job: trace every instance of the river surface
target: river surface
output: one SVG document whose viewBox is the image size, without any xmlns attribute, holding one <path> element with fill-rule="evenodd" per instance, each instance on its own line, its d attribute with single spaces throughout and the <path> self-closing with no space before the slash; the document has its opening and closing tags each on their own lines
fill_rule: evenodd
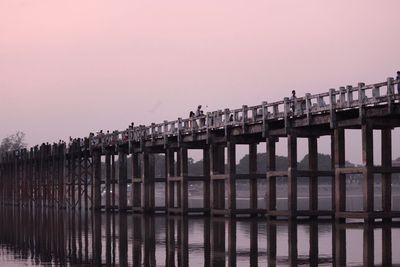
<svg viewBox="0 0 400 267">
<path fill-rule="evenodd" d="M 189 217 L 158 215 L 112 215 L 44 209 L 12 208 L 2 207 L 0 211 L 0 266 L 178 266 L 336 266 L 362 266 L 367 264 L 400 266 L 400 222 L 367 224 L 362 223 L 336 224 L 330 220 L 296 221 L 270 221 L 265 218 L 242 218 L 236 219 L 201 217 Z"/>
</svg>

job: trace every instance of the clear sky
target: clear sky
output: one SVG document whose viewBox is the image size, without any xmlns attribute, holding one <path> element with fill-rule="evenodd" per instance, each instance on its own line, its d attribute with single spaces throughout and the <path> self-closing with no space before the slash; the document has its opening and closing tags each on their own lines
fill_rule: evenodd
<svg viewBox="0 0 400 267">
<path fill-rule="evenodd" d="M 205 111 L 259 104 L 263 101 L 273 102 L 289 95 L 294 88 L 301 96 L 308 92 L 315 93 L 349 84 L 381 82 L 400 69 L 400 1 L 347 0 L 331 1 L 317 0 L 303 1 L 267 0 L 263 1 L 209 0 L 198 1 L 66 0 L 0 0 L 0 90 L 1 96 L 0 121 L 0 138 L 19 130 L 26 132 L 29 145 L 62 139 L 85 136 L 91 131 L 123 129 L 132 121 L 139 125 L 184 117 L 199 104 L 206 106 Z M 357 162 L 361 154 L 349 151 L 349 159 Z M 400 154 L 400 144 L 395 144 L 394 153 Z M 349 140 L 359 141 L 358 134 Z M 328 145 L 320 152 L 327 152 Z"/>
</svg>

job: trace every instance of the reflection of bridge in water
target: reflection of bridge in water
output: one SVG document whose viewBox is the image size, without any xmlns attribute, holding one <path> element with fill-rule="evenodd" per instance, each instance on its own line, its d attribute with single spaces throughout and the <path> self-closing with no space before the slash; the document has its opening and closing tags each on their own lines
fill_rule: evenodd
<svg viewBox="0 0 400 267">
<path fill-rule="evenodd" d="M 158 266 L 234 266 L 274 266 L 278 265 L 343 266 L 347 264 L 370 266 L 374 264 L 385 266 L 392 264 L 400 264 L 400 259 L 396 252 L 400 246 L 396 240 L 400 234 L 400 225 L 393 223 L 345 224 L 317 220 L 305 221 L 290 220 L 286 221 L 277 221 L 258 219 L 244 219 L 209 217 L 191 217 L 156 215 L 119 215 L 94 213 L 58 211 L 51 209 L 37 210 L 12 208 L 3 208 L 0 212 L 0 229 L 1 251 L 0 260 L 7 255 L 13 255 L 22 261 L 45 265 L 51 263 L 55 265 Z"/>
<path fill-rule="evenodd" d="M 392 174 L 400 172 L 400 167 L 392 166 L 392 130 L 400 125 L 400 96 L 394 92 L 399 81 L 390 78 L 385 82 L 369 85 L 361 83 L 356 87 L 349 86 L 324 93 L 269 103 L 264 102 L 260 105 L 251 107 L 244 106 L 240 109 L 209 112 L 206 116 L 165 122 L 148 126 L 131 127 L 125 131 L 106 134 L 91 135 L 87 138 L 74 140 L 67 147 L 64 143 L 49 145 L 44 144 L 34 148 L 1 155 L 1 202 L 7 205 L 63 208 L 144 212 L 163 211 L 170 214 L 184 214 L 198 212 L 215 215 L 232 215 L 243 214 L 293 217 L 302 216 L 334 216 L 340 220 L 347 218 L 360 218 L 371 221 L 377 218 L 389 219 L 400 216 L 400 212 L 392 210 Z M 360 129 L 362 144 L 361 150 L 363 163 L 361 167 L 349 167 L 345 165 L 345 129 Z M 346 210 L 346 177 L 356 173 L 362 175 L 363 207 L 358 211 Z M 332 165 L 330 170 L 318 170 L 318 137 L 330 137 Z M 330 210 L 321 210 L 318 201 L 318 180 L 322 177 L 331 177 L 331 193 L 332 204 Z M 236 145 L 248 145 L 249 151 L 248 174 L 238 174 L 236 168 Z M 287 139 L 288 166 L 285 171 L 276 170 L 276 143 L 282 138 Z M 191 175 L 188 166 L 188 153 L 193 149 L 201 150 L 203 155 L 202 176 Z M 309 165 L 307 170 L 298 170 L 297 140 L 305 137 L 308 142 Z M 298 209 L 298 177 L 308 177 L 309 205 L 306 210 Z M 288 206 L 282 210 L 277 209 L 277 199 L 276 180 L 278 176 L 286 178 Z M 246 208 L 238 208 L 237 203 L 237 185 L 239 180 L 249 183 L 250 205 Z M 201 207 L 189 207 L 189 183 L 200 183 L 204 200 Z M 259 173 L 257 165 L 257 148 L 260 143 L 265 143 L 268 169 L 266 173 Z M 381 132 L 381 165 L 374 164 L 373 137 L 374 129 Z M 382 206 L 374 209 L 374 174 L 381 176 Z M 260 180 L 268 183 L 265 194 L 267 199 L 264 209 L 258 205 Z M 163 177 L 155 176 L 155 157 L 162 154 Z M 159 185 L 163 189 L 164 201 L 160 206 L 155 204 L 155 192 Z M 101 204 L 102 186 L 105 193 L 105 204 Z M 128 186 L 132 188 L 131 193 L 127 193 Z"/>
</svg>

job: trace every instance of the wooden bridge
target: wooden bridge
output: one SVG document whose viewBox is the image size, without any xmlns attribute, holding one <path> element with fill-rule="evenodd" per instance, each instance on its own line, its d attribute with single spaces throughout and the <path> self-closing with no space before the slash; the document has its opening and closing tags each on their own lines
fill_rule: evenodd
<svg viewBox="0 0 400 267">
<path fill-rule="evenodd" d="M 392 173 L 400 173 L 400 167 L 392 167 L 392 130 L 400 125 L 400 95 L 394 92 L 399 80 L 389 78 L 384 82 L 368 85 L 360 83 L 355 87 L 349 86 L 316 95 L 307 94 L 303 97 L 270 103 L 264 102 L 260 105 L 231 110 L 227 109 L 210 112 L 203 116 L 164 122 L 147 126 L 130 127 L 126 130 L 109 134 L 101 133 L 84 138 L 76 139 L 69 143 L 44 144 L 27 149 L 2 154 L 0 160 L 0 201 L 4 205 L 52 207 L 57 208 L 103 210 L 107 211 L 164 212 L 171 214 L 205 213 L 213 215 L 233 216 L 240 214 L 297 217 L 333 216 L 337 219 L 356 218 L 371 220 L 378 218 L 389 219 L 400 216 L 400 211 L 392 211 Z M 348 168 L 345 164 L 345 129 L 361 129 L 362 152 L 362 166 Z M 354 173 L 362 174 L 363 208 L 357 212 L 346 211 L 346 176 Z M 329 136 L 331 141 L 332 170 L 318 170 L 318 139 L 322 136 Z M 318 200 L 318 179 L 327 176 L 332 177 L 332 209 L 320 210 Z M 309 177 L 309 209 L 300 211 L 297 206 L 297 193 L 298 177 Z M 194 149 L 203 151 L 203 176 L 192 176 L 188 170 L 188 151 Z M 249 145 L 249 173 L 240 175 L 236 171 L 236 146 L 242 144 Z M 288 168 L 284 171 L 277 171 L 275 146 L 280 138 L 287 138 Z M 297 147 L 297 138 L 308 138 L 309 170 L 298 170 Z M 237 206 L 237 184 L 238 180 L 248 180 L 251 206 L 244 209 Z M 189 184 L 194 181 L 202 183 L 203 204 L 201 208 L 189 207 Z M 287 210 L 277 210 L 277 177 L 287 177 Z M 381 166 L 375 166 L 373 159 L 373 130 L 380 130 L 382 138 Z M 267 173 L 257 173 L 257 146 L 265 142 L 267 157 Z M 374 174 L 381 174 L 382 206 L 379 210 L 374 209 Z M 265 197 L 266 209 L 258 206 L 258 183 L 263 180 L 267 182 L 267 189 Z M 164 177 L 155 177 L 155 154 L 162 154 L 165 168 Z M 156 205 L 155 192 L 159 185 L 164 188 L 164 205 Z M 128 177 L 128 161 L 133 173 Z"/>
</svg>

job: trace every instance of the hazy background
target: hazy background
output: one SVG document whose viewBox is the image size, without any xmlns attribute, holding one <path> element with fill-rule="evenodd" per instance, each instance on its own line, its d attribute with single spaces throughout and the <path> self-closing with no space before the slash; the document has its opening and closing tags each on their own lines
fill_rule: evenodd
<svg viewBox="0 0 400 267">
<path fill-rule="evenodd" d="M 373 83 L 383 81 L 400 69 L 400 1 L 374 1 L 370 0 L 346 1 L 221 1 L 116 1 L 86 0 L 75 1 L 33 0 L 0 0 L 0 138 L 19 130 L 26 132 L 29 145 L 62 139 L 85 136 L 91 131 L 125 129 L 129 123 L 146 124 L 184 117 L 199 104 L 207 105 L 206 111 L 227 108 L 238 108 L 244 104 L 255 105 L 264 101 L 273 102 L 289 95 L 293 88 L 302 96 L 307 92 L 316 93 L 348 84 L 355 85 L 359 82 Z M 357 163 L 361 160 L 360 150 L 350 147 L 347 159 Z M 359 135 L 349 135 L 351 144 L 360 146 Z M 400 145 L 395 136 L 394 157 L 400 156 Z M 321 152 L 329 152 L 329 144 L 322 141 Z M 277 153 L 284 154 L 285 146 L 281 145 Z M 299 156 L 306 153 L 301 148 Z M 400 136 L 400 132 L 396 130 L 395 135 Z"/>
</svg>

